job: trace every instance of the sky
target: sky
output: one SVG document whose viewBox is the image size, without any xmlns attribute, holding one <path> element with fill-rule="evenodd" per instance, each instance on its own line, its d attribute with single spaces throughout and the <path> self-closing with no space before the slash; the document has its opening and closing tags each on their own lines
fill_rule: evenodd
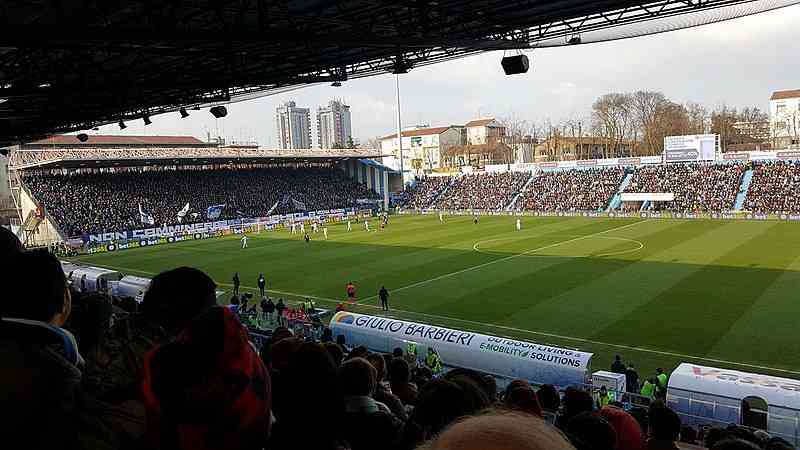
<svg viewBox="0 0 800 450">
<path fill-rule="evenodd" d="M 503 52 L 491 52 L 455 61 L 414 69 L 400 77 L 402 123 L 404 127 L 419 124 L 438 126 L 461 124 L 478 117 L 515 117 L 535 121 L 549 119 L 555 123 L 571 118 L 588 117 L 595 99 L 607 93 L 646 90 L 660 91 L 676 102 L 698 102 L 710 107 L 723 104 L 739 107 L 756 106 L 767 112 L 769 97 L 774 90 L 800 89 L 800 36 L 797 26 L 800 21 L 800 5 L 706 26 L 620 41 L 536 50 L 530 53 L 531 68 L 527 74 L 505 76 L 500 65 Z M 316 85 L 295 91 L 229 105 L 227 118 L 215 119 L 206 111 L 190 111 L 191 117 L 182 120 L 176 112 L 152 117 L 153 124 L 145 127 L 140 120 L 128 122 L 128 129 L 120 130 L 115 124 L 101 127 L 97 134 L 146 135 L 192 135 L 205 140 L 208 134 L 239 140 L 255 140 L 263 147 L 275 147 L 275 109 L 281 103 L 292 100 L 300 107 L 310 107 L 312 116 L 312 135 L 316 134 L 314 117 L 316 108 L 335 98 L 344 100 L 351 108 L 353 136 L 365 143 L 371 138 L 396 132 L 397 122 L 394 74 L 344 82 L 342 86 Z"/>
</svg>

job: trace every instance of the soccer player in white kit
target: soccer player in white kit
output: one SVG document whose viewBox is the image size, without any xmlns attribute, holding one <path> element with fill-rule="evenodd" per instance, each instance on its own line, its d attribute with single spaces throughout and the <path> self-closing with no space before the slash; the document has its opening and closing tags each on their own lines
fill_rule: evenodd
<svg viewBox="0 0 800 450">
<path fill-rule="evenodd" d="M 516 230 L 519 231 L 521 230 L 521 222 L 519 218 L 517 218 L 516 221 Z"/>
<path fill-rule="evenodd" d="M 291 224 L 291 233 L 292 235 L 296 234 L 296 225 L 293 221 Z"/>
<path fill-rule="evenodd" d="M 369 226 L 369 224 L 367 220 L 364 221 L 365 227 L 365 231 L 369 232 L 370 231 Z"/>
<path fill-rule="evenodd" d="M 241 247 L 242 249 L 247 248 L 248 248 L 248 238 L 246 234 L 241 238 L 242 247 Z"/>
<path fill-rule="evenodd" d="M 312 231 L 313 233 L 317 233 L 318 229 L 318 225 L 317 222 L 313 222 L 312 225 Z"/>
<path fill-rule="evenodd" d="M 305 229 L 304 222 L 301 222 L 300 225 L 300 232 L 303 234 L 305 234 Z"/>
<path fill-rule="evenodd" d="M 323 231 L 324 239 L 327 240 L 328 238 L 328 229 L 327 227 L 323 227 L 322 229 Z"/>
<path fill-rule="evenodd" d="M 352 231 L 351 222 L 349 219 L 347 222 L 347 231 Z"/>
</svg>

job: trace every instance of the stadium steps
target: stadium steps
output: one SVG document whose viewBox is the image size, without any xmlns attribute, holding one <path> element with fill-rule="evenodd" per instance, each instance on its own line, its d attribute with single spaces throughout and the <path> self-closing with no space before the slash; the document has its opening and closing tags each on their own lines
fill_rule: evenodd
<svg viewBox="0 0 800 450">
<path fill-rule="evenodd" d="M 747 196 L 752 180 L 753 176 L 753 169 L 747 169 L 743 175 L 741 185 L 735 201 L 734 208 L 735 211 L 740 211 L 743 209 L 745 200 Z"/>
<path fill-rule="evenodd" d="M 428 206 L 428 208 L 430 208 L 434 207 L 439 199 L 443 197 L 449 189 L 455 182 L 455 178 L 453 177 L 450 182 L 446 185 L 442 191 L 437 194 L 431 201 Z"/>
<path fill-rule="evenodd" d="M 27 245 L 32 237 L 38 232 L 38 228 L 43 220 L 41 217 L 35 214 L 35 211 L 30 211 L 28 215 L 23 223 L 20 228 L 21 238 L 23 246 Z"/>
<path fill-rule="evenodd" d="M 621 203 L 621 195 L 627 187 L 632 179 L 633 175 L 632 173 L 626 173 L 626 174 L 622 181 L 618 190 L 612 198 L 609 203 L 607 209 L 606 207 L 606 212 L 618 209 Z"/>
<path fill-rule="evenodd" d="M 534 172 L 531 172 L 531 176 L 529 178 L 520 190 L 514 197 L 509 204 L 505 207 L 504 211 L 512 211 L 514 208 L 516 203 L 525 191 L 526 192 L 530 184 L 532 183 L 536 176 Z"/>
</svg>

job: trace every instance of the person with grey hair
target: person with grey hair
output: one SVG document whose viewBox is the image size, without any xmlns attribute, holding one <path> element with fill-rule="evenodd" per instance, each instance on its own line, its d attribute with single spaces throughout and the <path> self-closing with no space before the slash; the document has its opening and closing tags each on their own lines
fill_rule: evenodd
<svg viewBox="0 0 800 450">
<path fill-rule="evenodd" d="M 419 447 L 418 450 L 571 450 L 575 449 L 563 434 L 540 418 L 527 414 L 492 411 L 485 414 L 466 418 L 448 427 L 434 439 Z"/>
</svg>

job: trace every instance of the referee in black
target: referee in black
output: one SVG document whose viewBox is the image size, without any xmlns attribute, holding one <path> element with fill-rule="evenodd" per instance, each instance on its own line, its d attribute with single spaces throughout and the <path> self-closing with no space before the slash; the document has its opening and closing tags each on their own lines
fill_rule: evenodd
<svg viewBox="0 0 800 450">
<path fill-rule="evenodd" d="M 378 294 L 381 302 L 381 309 L 384 311 L 389 311 L 388 300 L 389 295 L 388 290 L 384 287 L 386 286 L 382 286 Z"/>
</svg>

